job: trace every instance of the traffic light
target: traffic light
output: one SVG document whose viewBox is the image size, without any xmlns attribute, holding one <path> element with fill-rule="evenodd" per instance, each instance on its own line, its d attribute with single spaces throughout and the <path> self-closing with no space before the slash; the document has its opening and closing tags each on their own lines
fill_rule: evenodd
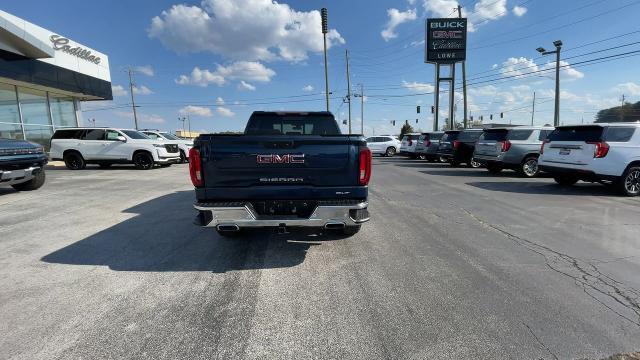
<svg viewBox="0 0 640 360">
<path fill-rule="evenodd" d="M 481 122 L 483 120 L 483 116 L 481 114 L 480 119 Z"/>
<path fill-rule="evenodd" d="M 431 114 L 434 114 L 435 112 L 435 106 L 431 106 Z"/>
<path fill-rule="evenodd" d="M 493 118 L 493 116 L 491 113 L 490 115 L 490 120 L 494 119 Z"/>
<path fill-rule="evenodd" d="M 393 126 L 397 125 L 396 124 L 396 122 L 394 119 L 392 122 Z"/>
<path fill-rule="evenodd" d="M 421 111 L 421 107 L 418 105 L 416 108 L 418 115 Z"/>
<path fill-rule="evenodd" d="M 500 114 L 500 118 L 503 118 L 504 117 L 504 113 L 502 111 Z"/>
<path fill-rule="evenodd" d="M 408 125 L 408 120 L 405 120 L 405 124 Z"/>
<path fill-rule="evenodd" d="M 473 123 L 473 116 L 470 116 L 470 119 Z"/>
<path fill-rule="evenodd" d="M 416 125 L 418 123 L 418 119 L 416 119 Z"/>
</svg>

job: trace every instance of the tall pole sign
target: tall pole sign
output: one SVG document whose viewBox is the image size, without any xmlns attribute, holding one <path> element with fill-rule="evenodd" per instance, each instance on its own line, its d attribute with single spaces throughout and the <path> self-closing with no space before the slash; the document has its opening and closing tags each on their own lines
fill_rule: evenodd
<svg viewBox="0 0 640 360">
<path fill-rule="evenodd" d="M 426 20 L 425 43 L 425 63 L 432 63 L 436 65 L 436 78 L 435 101 L 436 107 L 434 117 L 434 130 L 438 130 L 440 83 L 445 80 L 450 83 L 449 92 L 449 128 L 454 130 L 455 124 L 454 116 L 455 76 L 455 64 L 466 60 L 467 30 L 467 18 L 433 18 Z M 450 66 L 449 77 L 442 77 L 440 72 L 443 65 Z"/>
</svg>

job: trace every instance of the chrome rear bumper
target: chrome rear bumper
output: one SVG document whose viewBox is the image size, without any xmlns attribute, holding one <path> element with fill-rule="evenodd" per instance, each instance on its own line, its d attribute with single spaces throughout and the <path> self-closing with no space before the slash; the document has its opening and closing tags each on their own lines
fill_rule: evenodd
<svg viewBox="0 0 640 360">
<path fill-rule="evenodd" d="M 367 210 L 368 202 L 361 202 L 352 204 L 338 205 L 329 205 L 319 204 L 308 218 L 302 218 L 294 216 L 259 216 L 250 203 L 239 203 L 217 204 L 197 203 L 193 205 L 199 212 L 196 222 L 197 225 L 208 227 L 232 227 L 236 226 L 240 228 L 254 227 L 329 227 L 341 225 L 348 226 L 354 226 L 369 221 L 369 214 Z"/>
</svg>

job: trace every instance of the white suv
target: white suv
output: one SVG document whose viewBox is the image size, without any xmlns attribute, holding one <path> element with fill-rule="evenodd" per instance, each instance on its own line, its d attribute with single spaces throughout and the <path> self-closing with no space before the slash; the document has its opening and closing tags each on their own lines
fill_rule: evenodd
<svg viewBox="0 0 640 360">
<path fill-rule="evenodd" d="M 373 154 L 378 154 L 386 156 L 391 157 L 399 152 L 401 143 L 398 139 L 392 136 L 383 135 L 381 136 L 373 136 L 366 139 L 368 148 L 370 149 Z"/>
<path fill-rule="evenodd" d="M 422 134 L 420 133 L 407 133 L 402 137 L 401 141 L 400 154 L 408 156 L 411 158 L 417 158 L 418 154 L 416 152 L 416 147 L 419 139 Z"/>
<path fill-rule="evenodd" d="M 540 170 L 550 173 L 558 184 L 565 185 L 573 185 L 579 180 L 606 183 L 611 184 L 623 194 L 629 196 L 636 196 L 640 194 L 640 123 L 604 123 L 590 125 L 562 126 L 553 131 L 541 147 L 541 155 L 538 162 Z"/>
<path fill-rule="evenodd" d="M 188 161 L 188 157 L 189 151 L 193 146 L 193 140 L 182 139 L 177 136 L 167 132 L 157 130 L 145 129 L 140 131 L 152 139 L 161 141 L 167 144 L 177 144 L 179 148 L 180 154 L 180 159 L 183 163 Z"/>
<path fill-rule="evenodd" d="M 179 149 L 177 144 L 167 144 L 151 139 L 136 130 L 108 128 L 64 128 L 56 131 L 51 139 L 50 156 L 51 160 L 63 160 L 68 168 L 74 170 L 83 169 L 87 163 L 93 163 L 105 168 L 114 163 L 132 163 L 139 169 L 147 170 L 153 168 L 154 164 L 158 164 L 162 166 L 167 166 L 180 161 Z"/>
</svg>

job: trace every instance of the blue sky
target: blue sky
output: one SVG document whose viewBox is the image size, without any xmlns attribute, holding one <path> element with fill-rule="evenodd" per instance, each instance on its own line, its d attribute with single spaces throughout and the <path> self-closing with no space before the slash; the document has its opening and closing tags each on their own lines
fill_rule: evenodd
<svg viewBox="0 0 640 360">
<path fill-rule="evenodd" d="M 434 102 L 433 89 L 434 65 L 424 64 L 424 18 L 449 16 L 458 2 L 453 0 L 343 1 L 325 1 L 213 0 L 181 2 L 166 0 L 142 1 L 3 1 L 4 10 L 105 53 L 109 56 L 114 94 L 113 102 L 84 103 L 85 119 L 95 118 L 98 125 L 133 127 L 126 67 L 135 68 L 136 98 L 142 126 L 172 130 L 182 127 L 177 117 L 189 114 L 193 131 L 241 131 L 252 110 L 324 110 L 324 74 L 318 8 L 329 8 L 329 76 L 332 110 L 339 119 L 347 119 L 347 106 L 341 99 L 346 95 L 345 50 L 350 50 L 352 84 L 363 84 L 365 92 L 365 134 L 397 133 L 401 123 L 408 119 L 415 127 L 427 130 L 433 128 L 430 107 Z M 554 66 L 553 57 L 541 57 L 535 50 L 539 45 L 551 49 L 553 40 L 560 39 L 564 42 L 563 55 L 561 121 L 566 124 L 592 121 L 597 110 L 619 104 L 622 93 L 631 102 L 640 101 L 640 76 L 637 53 L 621 59 L 614 57 L 586 63 L 581 62 L 639 50 L 640 30 L 636 15 L 640 13 L 640 0 L 460 0 L 473 29 L 468 38 L 467 66 L 470 114 L 487 122 L 491 113 L 498 122 L 498 113 L 505 112 L 504 122 L 530 124 L 533 91 L 537 98 L 535 122 L 541 124 L 553 122 L 553 72 L 541 71 Z M 352 117 L 355 128 L 360 129 L 360 98 L 354 98 Z M 462 116 L 461 96 L 456 90 L 457 118 Z M 422 105 L 422 114 L 416 115 L 416 104 Z M 390 125 L 390 120 L 398 121 L 395 128 Z M 446 117 L 445 105 L 440 113 Z"/>
</svg>

